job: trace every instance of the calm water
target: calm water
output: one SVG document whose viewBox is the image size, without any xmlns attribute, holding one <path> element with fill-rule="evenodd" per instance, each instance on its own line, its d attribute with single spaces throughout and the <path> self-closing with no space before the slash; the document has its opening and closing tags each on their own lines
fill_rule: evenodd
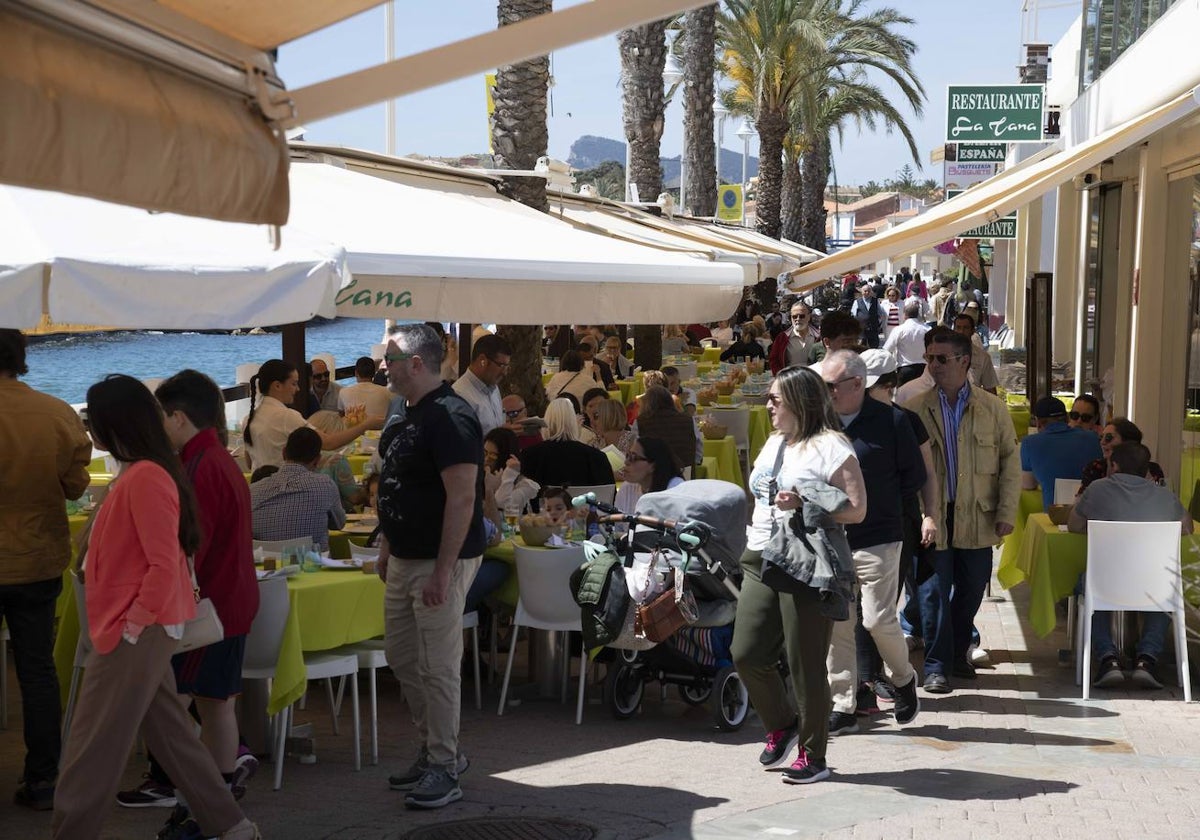
<svg viewBox="0 0 1200 840">
<path fill-rule="evenodd" d="M 281 334 L 235 336 L 189 333 L 118 332 L 77 336 L 41 341 L 28 348 L 29 373 L 21 378 L 30 386 L 72 403 L 84 403 L 88 386 L 110 373 L 125 373 L 139 378 L 164 377 L 189 367 L 206 373 L 222 386 L 234 385 L 236 365 L 281 357 Z M 359 356 L 370 355 L 371 348 L 383 335 L 383 321 L 368 319 L 340 319 L 307 327 L 306 351 L 309 358 L 319 352 L 333 355 L 338 366 L 352 365 Z"/>
</svg>

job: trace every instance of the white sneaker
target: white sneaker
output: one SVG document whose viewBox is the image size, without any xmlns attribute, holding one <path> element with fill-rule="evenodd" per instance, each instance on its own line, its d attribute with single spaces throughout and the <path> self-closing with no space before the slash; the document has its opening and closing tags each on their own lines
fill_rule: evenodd
<svg viewBox="0 0 1200 840">
<path fill-rule="evenodd" d="M 975 645 L 971 645 L 968 650 L 968 658 L 972 665 L 979 666 L 987 666 L 991 664 L 990 654 L 988 650 L 979 647 Z"/>
</svg>

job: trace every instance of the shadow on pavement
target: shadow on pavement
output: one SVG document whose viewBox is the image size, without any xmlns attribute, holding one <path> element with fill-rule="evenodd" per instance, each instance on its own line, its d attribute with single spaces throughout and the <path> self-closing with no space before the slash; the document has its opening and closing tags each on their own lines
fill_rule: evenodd
<svg viewBox="0 0 1200 840">
<path fill-rule="evenodd" d="M 1019 799 L 1049 793 L 1066 793 L 1075 788 L 1075 784 L 1052 779 L 1032 779 L 953 768 L 915 768 L 889 773 L 838 774 L 837 780 L 848 784 L 873 785 L 890 788 L 904 795 L 955 801 L 980 799 L 993 801 Z"/>
<path fill-rule="evenodd" d="M 869 734 L 911 739 L 918 743 L 926 739 L 933 741 L 928 745 L 940 749 L 959 743 L 977 743 L 1040 746 L 1074 746 L 1108 748 L 1116 747 L 1118 743 L 1110 739 L 1091 738 L 1010 728 L 963 727 L 929 724 L 908 727 L 904 729 L 886 728 L 872 728 L 868 730 Z"/>
</svg>

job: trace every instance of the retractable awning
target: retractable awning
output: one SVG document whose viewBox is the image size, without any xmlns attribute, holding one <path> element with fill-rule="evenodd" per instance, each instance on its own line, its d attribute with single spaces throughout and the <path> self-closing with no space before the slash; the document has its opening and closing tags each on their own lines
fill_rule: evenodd
<svg viewBox="0 0 1200 840">
<path fill-rule="evenodd" d="M 393 169 L 376 177 L 329 164 L 293 161 L 291 169 L 292 217 L 283 233 L 285 241 L 294 229 L 344 245 L 354 280 L 337 295 L 338 316 L 522 324 L 591 322 L 602 323 L 682 323 L 727 318 L 742 298 L 744 267 L 715 261 L 715 257 L 674 252 L 590 233 L 501 196 L 487 179 L 459 178 L 452 172 Z"/>
<path fill-rule="evenodd" d="M 303 322 L 315 316 L 334 317 L 336 292 L 348 277 L 343 248 L 295 233 L 276 251 L 266 227 L 159 213 L 61 193 L 0 185 L 0 328 L 35 328 L 45 316 L 53 323 L 143 329 L 229 329 Z"/>
<path fill-rule="evenodd" d="M 843 273 L 883 259 L 914 253 L 960 235 L 963 231 L 998 220 L 1080 174 L 1192 112 L 1198 106 L 1192 90 L 1150 111 L 1057 154 L 1007 170 L 922 214 L 900 225 L 792 272 L 789 283 L 794 291 L 802 291 Z"/>
</svg>

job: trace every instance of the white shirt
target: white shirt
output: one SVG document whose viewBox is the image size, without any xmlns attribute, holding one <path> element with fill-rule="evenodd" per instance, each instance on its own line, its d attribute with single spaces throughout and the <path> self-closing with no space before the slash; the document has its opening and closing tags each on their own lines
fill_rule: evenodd
<svg viewBox="0 0 1200 840">
<path fill-rule="evenodd" d="M 274 397 L 263 395 L 254 413 L 252 433 L 253 443 L 245 441 L 245 451 L 250 460 L 251 471 L 265 465 L 281 466 L 283 462 L 283 449 L 289 435 L 297 429 L 308 425 L 300 413 L 282 403 Z M 241 424 L 244 438 L 249 419 L 248 414 Z"/>
<path fill-rule="evenodd" d="M 386 417 L 393 396 L 387 388 L 370 382 L 358 382 L 352 385 L 342 388 L 339 395 L 339 406 L 343 411 L 349 407 L 360 405 L 365 406 L 367 416 L 373 416 Z"/>
<path fill-rule="evenodd" d="M 909 319 L 893 330 L 885 342 L 883 349 L 892 354 L 899 366 L 924 363 L 924 357 L 925 349 L 924 338 L 929 329 L 927 325 L 915 319 Z"/>
<path fill-rule="evenodd" d="M 472 406 L 482 427 L 482 434 L 485 435 L 493 429 L 504 424 L 504 415 L 498 386 L 488 386 L 468 369 L 452 386 L 454 391 Z"/>
<path fill-rule="evenodd" d="M 732 343 L 734 338 L 732 327 L 716 327 L 711 330 L 711 338 L 716 341 L 723 347 Z"/>
<path fill-rule="evenodd" d="M 828 482 L 847 459 L 856 457 L 853 447 L 845 436 L 837 432 L 826 431 L 786 449 L 777 478 L 777 487 L 781 490 L 792 490 L 803 480 L 818 480 Z M 784 440 L 781 434 L 776 433 L 770 437 L 756 459 L 750 477 L 750 487 L 755 499 L 751 522 L 747 529 L 747 549 L 761 551 L 768 543 L 776 510 L 769 502 L 769 485 L 778 451 Z"/>
</svg>

